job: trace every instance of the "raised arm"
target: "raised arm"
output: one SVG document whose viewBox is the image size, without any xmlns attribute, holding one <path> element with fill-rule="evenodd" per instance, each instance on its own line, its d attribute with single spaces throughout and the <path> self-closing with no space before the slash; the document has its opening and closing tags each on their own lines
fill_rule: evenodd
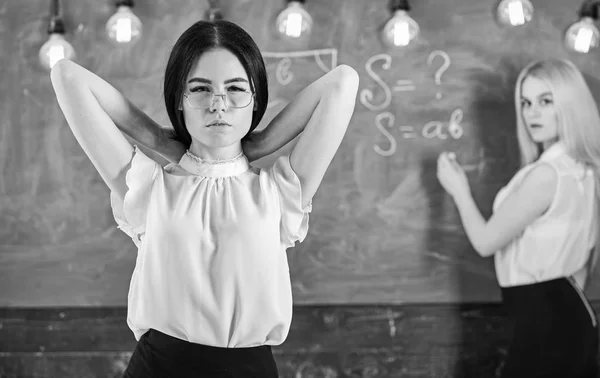
<svg viewBox="0 0 600 378">
<path fill-rule="evenodd" d="M 464 185 L 456 183 L 467 179 L 458 163 L 443 153 L 438 160 L 438 177 L 442 185 L 452 195 L 459 212 L 463 226 L 468 238 L 476 251 L 483 257 L 491 256 L 504 247 L 516 237 L 523 232 L 525 228 L 546 212 L 552 202 L 557 185 L 557 175 L 554 169 L 547 164 L 541 164 L 527 173 L 519 187 L 506 198 L 494 212 L 489 220 L 485 220 L 472 197 L 469 189 L 456 189 Z"/>
<path fill-rule="evenodd" d="M 61 60 L 53 68 L 51 72 L 51 79 L 59 104 L 70 127 L 75 137 L 109 188 L 122 198 L 127 190 L 125 182 L 125 173 L 133 155 L 133 148 L 118 128 L 115 123 L 140 114 L 132 113 L 129 101 L 113 87 L 97 76 L 84 68 L 69 60 Z"/>
<path fill-rule="evenodd" d="M 250 137 L 243 141 L 244 150 L 250 161 L 258 159 L 274 152 L 289 142 L 297 136 L 304 130 L 312 116 L 321 98 L 326 90 L 340 80 L 340 71 L 355 71 L 347 66 L 341 66 L 335 68 L 312 83 L 305 88 L 282 110 L 277 114 L 263 130 L 252 133 Z"/>
<path fill-rule="evenodd" d="M 56 85 L 53 78 L 55 90 L 66 70 L 69 75 L 75 75 L 83 80 L 82 85 L 87 85 L 102 109 L 120 131 L 142 145 L 156 152 L 171 162 L 178 162 L 185 150 L 182 144 L 171 138 L 173 131 L 161 127 L 113 87 L 97 76 L 76 64 L 72 65 L 67 62 L 61 62 L 61 67 L 57 67 L 56 74 L 52 74 L 57 80 Z M 75 90 L 66 89 L 69 93 Z M 66 98 L 70 97 L 67 93 Z"/>
<path fill-rule="evenodd" d="M 302 190 L 302 205 L 307 205 L 315 193 L 342 140 L 354 111 L 355 100 L 359 82 L 359 77 L 355 70 L 348 66 L 342 65 L 337 67 L 318 81 L 316 85 L 301 93 L 289 113 L 296 113 L 300 124 L 305 119 L 309 119 L 299 139 L 290 156 L 290 164 L 299 178 Z"/>
</svg>

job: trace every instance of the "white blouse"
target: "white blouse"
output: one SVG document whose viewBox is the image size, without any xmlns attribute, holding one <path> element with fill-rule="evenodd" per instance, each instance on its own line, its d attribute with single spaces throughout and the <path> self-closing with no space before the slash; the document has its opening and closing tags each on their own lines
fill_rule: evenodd
<svg viewBox="0 0 600 378">
<path fill-rule="evenodd" d="M 516 237 L 505 247 L 495 254 L 495 265 L 498 282 L 501 287 L 505 287 L 535 283 L 573 275 L 584 271 L 597 237 L 597 211 L 594 186 L 594 179 L 591 169 L 577 162 L 568 155 L 563 144 L 555 143 L 544 152 L 537 161 L 522 168 L 514 177 L 507 186 L 500 190 L 495 199 L 493 209 L 496 210 L 508 195 L 520 186 L 525 176 L 535 167 L 543 163 L 547 164 L 556 171 L 558 180 L 552 203 L 546 212 L 525 228 L 522 234 Z M 578 282 L 581 287 L 583 282 Z"/>
<path fill-rule="evenodd" d="M 170 164 L 163 168 L 136 148 L 126 179 L 128 190 L 123 200 L 111 192 L 111 203 L 118 226 L 133 239 L 139 250 L 129 288 L 127 321 L 137 340 L 151 328 L 186 341 L 218 347 L 245 347 L 282 344 L 288 334 L 292 315 L 292 295 L 286 249 L 305 238 L 308 230 L 308 215 L 311 210 L 311 204 L 303 208 L 300 182 L 290 165 L 289 156 L 282 156 L 268 169 L 263 170 L 251 167 L 243 154 L 236 160 L 218 164 L 204 162 L 185 154 L 178 164 Z"/>
</svg>

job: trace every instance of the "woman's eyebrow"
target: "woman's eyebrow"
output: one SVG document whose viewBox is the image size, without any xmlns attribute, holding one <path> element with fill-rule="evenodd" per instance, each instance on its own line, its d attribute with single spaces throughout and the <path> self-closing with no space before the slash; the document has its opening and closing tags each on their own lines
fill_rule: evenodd
<svg viewBox="0 0 600 378">
<path fill-rule="evenodd" d="M 552 93 L 550 92 L 544 92 L 542 93 L 537 96 L 538 98 L 546 96 L 552 96 Z M 521 100 L 528 100 L 528 97 L 524 95 L 521 95 Z"/>
<path fill-rule="evenodd" d="M 212 81 L 208 79 L 196 77 L 189 79 L 188 83 L 199 82 L 201 83 L 212 84 Z"/>
<path fill-rule="evenodd" d="M 224 81 L 224 84 L 226 84 L 234 82 L 243 82 L 248 83 L 248 80 L 245 79 L 240 77 L 235 77 L 237 78 L 229 79 Z"/>
<path fill-rule="evenodd" d="M 198 82 L 203 83 L 210 84 L 214 83 L 211 80 L 203 78 L 198 77 L 194 77 L 189 80 L 188 83 Z M 224 84 L 227 84 L 235 82 L 241 82 L 248 83 L 248 80 L 245 79 L 240 77 L 235 77 L 237 78 L 228 79 L 224 81 Z"/>
</svg>

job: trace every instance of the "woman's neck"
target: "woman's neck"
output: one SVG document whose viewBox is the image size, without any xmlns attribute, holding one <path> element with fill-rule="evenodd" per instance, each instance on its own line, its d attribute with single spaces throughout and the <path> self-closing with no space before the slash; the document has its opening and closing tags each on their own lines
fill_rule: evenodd
<svg viewBox="0 0 600 378">
<path fill-rule="evenodd" d="M 188 150 L 192 154 L 201 159 L 207 162 L 228 160 L 234 158 L 242 152 L 241 142 L 235 143 L 229 146 L 221 147 L 212 147 L 206 146 L 196 141 L 192 141 L 192 142 Z"/>
<path fill-rule="evenodd" d="M 558 137 L 550 140 L 546 141 L 542 143 L 542 151 L 544 151 L 551 147 L 553 145 L 558 142 Z"/>
</svg>

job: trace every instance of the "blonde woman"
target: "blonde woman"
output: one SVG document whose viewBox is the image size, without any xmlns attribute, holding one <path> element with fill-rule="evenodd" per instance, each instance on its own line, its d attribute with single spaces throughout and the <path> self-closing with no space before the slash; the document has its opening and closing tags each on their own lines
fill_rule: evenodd
<svg viewBox="0 0 600 378">
<path fill-rule="evenodd" d="M 514 331 L 501 377 L 549 377 L 571 378 L 596 377 L 596 358 L 598 347 L 597 320 L 594 312 L 582 291 L 594 266 L 600 244 L 599 229 L 600 116 L 592 95 L 580 71 L 571 62 L 563 60 L 545 60 L 531 63 L 520 74 L 516 83 L 517 133 L 522 159 L 522 167 L 507 185 L 496 196 L 491 217 L 486 221 L 473 200 L 465 173 L 451 153 L 442 153 L 438 160 L 438 180 L 455 201 L 467 235 L 475 250 L 483 257 L 494 256 L 497 277 Z"/>
</svg>

